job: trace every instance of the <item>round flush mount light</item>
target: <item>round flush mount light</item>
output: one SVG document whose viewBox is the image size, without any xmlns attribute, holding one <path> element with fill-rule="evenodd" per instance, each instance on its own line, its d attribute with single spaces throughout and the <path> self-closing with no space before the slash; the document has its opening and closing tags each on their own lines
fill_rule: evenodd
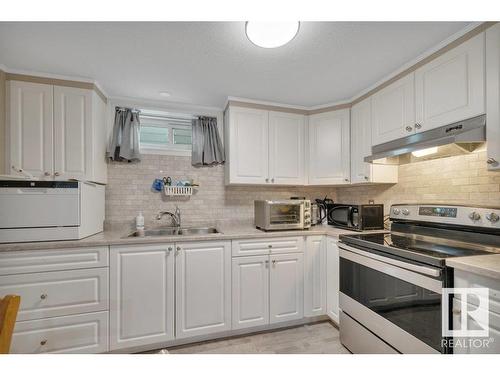
<svg viewBox="0 0 500 375">
<path fill-rule="evenodd" d="M 159 96 L 166 97 L 170 97 L 171 95 L 169 92 L 163 91 L 159 93 L 161 95 Z"/>
<path fill-rule="evenodd" d="M 254 44 L 260 47 L 267 48 L 276 48 L 284 45 L 291 41 L 298 33 L 300 22 L 258 22 L 248 21 L 246 24 L 246 34 L 249 40 Z"/>
</svg>

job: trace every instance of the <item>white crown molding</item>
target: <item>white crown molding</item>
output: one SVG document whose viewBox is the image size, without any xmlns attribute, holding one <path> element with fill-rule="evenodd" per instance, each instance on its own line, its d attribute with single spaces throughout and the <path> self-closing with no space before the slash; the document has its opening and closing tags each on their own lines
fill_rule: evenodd
<svg viewBox="0 0 500 375">
<path fill-rule="evenodd" d="M 233 96 L 228 96 L 228 97 L 225 103 L 224 108 L 228 107 L 227 106 L 229 101 L 236 101 L 254 104 L 260 105 L 271 106 L 281 107 L 286 108 L 302 110 L 309 110 L 309 107 L 306 106 L 294 105 L 287 104 L 269 101 L 258 100 L 239 97 Z"/>
<path fill-rule="evenodd" d="M 108 97 L 108 103 L 112 103 L 114 105 L 126 105 L 134 107 L 141 107 L 144 109 L 158 110 L 179 111 L 202 115 L 218 115 L 223 112 L 223 108 L 185 103 L 169 101 L 144 98 L 139 98 L 115 96 Z"/>
<path fill-rule="evenodd" d="M 55 79 L 74 81 L 81 82 L 90 83 L 94 85 L 102 92 L 104 96 L 109 97 L 106 92 L 102 87 L 99 82 L 90 78 L 77 76 L 70 76 L 50 73 L 35 71 L 16 69 L 5 66 L 2 64 L 0 64 L 0 69 L 4 70 L 4 72 L 14 74 L 27 75 L 46 78 Z"/>
</svg>

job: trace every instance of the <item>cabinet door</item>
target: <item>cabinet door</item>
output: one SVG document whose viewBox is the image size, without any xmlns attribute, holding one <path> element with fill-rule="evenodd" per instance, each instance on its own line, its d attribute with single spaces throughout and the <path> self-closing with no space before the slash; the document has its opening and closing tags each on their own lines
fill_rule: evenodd
<svg viewBox="0 0 500 375">
<path fill-rule="evenodd" d="M 371 178 L 371 164 L 364 162 L 364 157 L 371 155 L 372 138 L 371 119 L 371 97 L 363 101 L 352 106 L 351 111 L 351 183 L 358 183 L 369 182 Z"/>
<path fill-rule="evenodd" d="M 49 85 L 25 82 L 11 81 L 10 86 L 10 108 L 9 112 L 10 132 L 10 164 L 8 174 L 20 175 L 15 170 L 21 169 L 37 178 L 52 178 L 53 174 L 53 86 Z"/>
<path fill-rule="evenodd" d="M 253 256 L 251 257 L 242 257 L 234 258 L 232 262 L 232 329 L 238 329 L 264 325 L 269 323 L 269 256 Z"/>
<path fill-rule="evenodd" d="M 230 135 L 229 160 L 229 183 L 240 184 L 264 184 L 269 183 L 268 162 L 268 112 L 256 109 L 234 107 L 229 109 L 229 131 Z"/>
<path fill-rule="evenodd" d="M 229 240 L 224 242 L 195 242 L 176 245 L 176 338 L 184 338 L 229 330 L 231 326 L 231 248 Z"/>
<path fill-rule="evenodd" d="M 411 73 L 386 87 L 372 96 L 372 145 L 376 145 L 414 134 L 415 116 L 414 73 Z"/>
<path fill-rule="evenodd" d="M 304 315 L 303 311 L 304 305 L 304 275 L 303 254 L 298 253 L 294 254 L 283 254 L 270 256 L 271 269 L 270 274 L 270 324 L 293 320 L 302 319 Z"/>
<path fill-rule="evenodd" d="M 339 322 L 339 251 L 336 238 L 331 237 L 327 237 L 327 248 L 326 252 L 327 272 L 327 314 L 331 320 L 338 324 Z"/>
<path fill-rule="evenodd" d="M 281 112 L 269 112 L 269 174 L 271 183 L 283 185 L 304 185 L 304 116 L 300 115 Z"/>
<path fill-rule="evenodd" d="M 306 241 L 305 262 L 304 302 L 304 316 L 313 316 L 324 315 L 326 312 L 327 296 L 326 273 L 327 269 L 326 256 L 326 242 L 324 236 L 308 236 Z"/>
<path fill-rule="evenodd" d="M 350 133 L 349 129 L 350 113 L 349 109 L 345 109 L 321 114 L 311 115 L 309 119 L 309 184 L 314 185 L 328 185 L 345 184 L 349 183 L 350 165 L 349 161 L 350 157 L 350 147 L 349 143 Z"/>
<path fill-rule="evenodd" d="M 92 99 L 92 93 L 90 90 L 68 87 L 54 86 L 54 174 L 56 179 L 64 180 L 71 179 L 91 179 L 90 175 L 92 159 L 92 131 L 91 127 L 92 115 L 91 103 Z"/>
<path fill-rule="evenodd" d="M 500 24 L 497 24 L 486 30 L 486 72 L 487 126 L 486 130 L 487 134 L 487 144 L 488 170 L 500 170 Z"/>
<path fill-rule="evenodd" d="M 416 112 L 417 132 L 421 132 L 479 115 L 485 113 L 485 60 L 484 33 L 482 33 L 424 65 L 415 72 Z"/>
<path fill-rule="evenodd" d="M 113 350 L 163 342 L 174 339 L 174 261 L 173 244 L 154 245 L 110 246 L 110 348 Z"/>
</svg>

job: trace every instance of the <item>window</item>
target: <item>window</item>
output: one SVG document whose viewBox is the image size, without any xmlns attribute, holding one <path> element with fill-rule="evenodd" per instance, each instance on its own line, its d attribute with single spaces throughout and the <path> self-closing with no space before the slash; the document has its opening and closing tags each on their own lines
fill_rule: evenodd
<svg viewBox="0 0 500 375">
<path fill-rule="evenodd" d="M 155 112 L 141 111 L 140 119 L 141 123 L 140 134 L 140 147 L 142 152 L 147 153 L 177 153 L 186 154 L 191 151 L 192 139 L 192 124 L 193 116 L 189 115 L 183 115 Z"/>
</svg>

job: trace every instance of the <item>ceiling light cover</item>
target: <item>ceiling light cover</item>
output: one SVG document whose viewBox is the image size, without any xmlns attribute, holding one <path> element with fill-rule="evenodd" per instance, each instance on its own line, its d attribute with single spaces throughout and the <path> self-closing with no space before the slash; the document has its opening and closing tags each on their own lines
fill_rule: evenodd
<svg viewBox="0 0 500 375">
<path fill-rule="evenodd" d="M 276 48 L 284 45 L 291 41 L 298 33 L 300 23 L 298 21 L 294 22 L 258 22 L 248 21 L 246 24 L 246 35 L 251 42 L 260 47 L 267 48 Z"/>
<path fill-rule="evenodd" d="M 166 97 L 170 97 L 171 95 L 169 92 L 163 91 L 159 93 L 161 95 L 159 96 Z"/>
</svg>

